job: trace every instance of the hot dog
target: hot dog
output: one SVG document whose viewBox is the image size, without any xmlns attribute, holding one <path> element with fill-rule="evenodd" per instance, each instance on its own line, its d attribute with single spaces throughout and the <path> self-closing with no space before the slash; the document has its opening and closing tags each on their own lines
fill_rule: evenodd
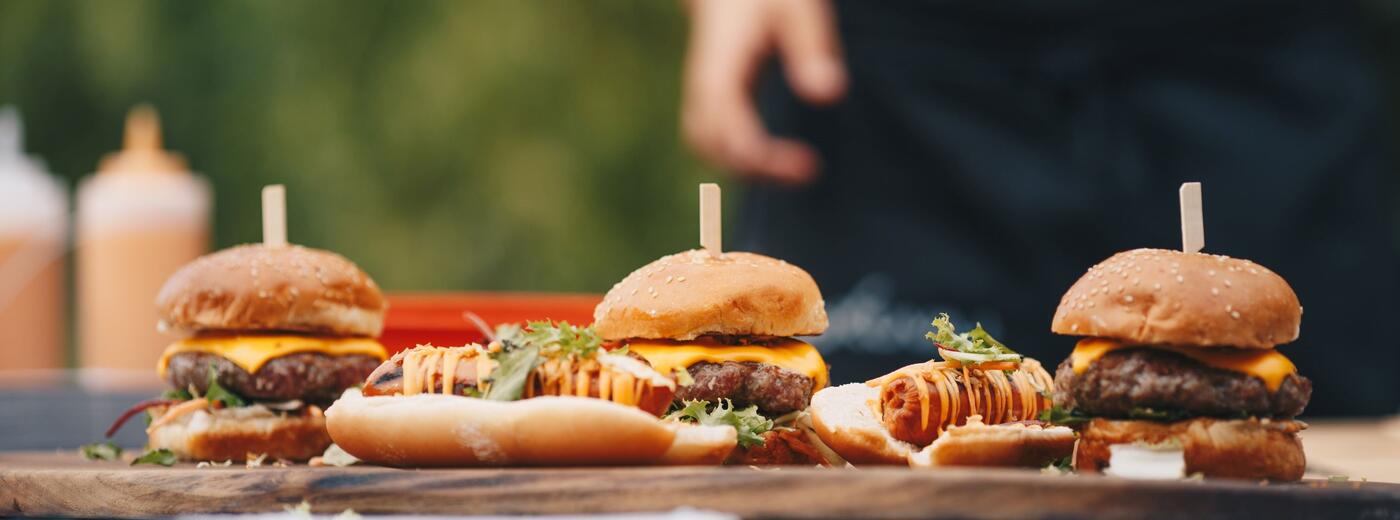
<svg viewBox="0 0 1400 520">
<path fill-rule="evenodd" d="M 522 398 L 546 396 L 575 396 L 596 398 L 636 407 L 658 417 L 665 412 L 674 394 L 674 383 L 668 378 L 659 374 L 643 361 L 629 355 L 601 354 L 587 359 L 565 356 L 546 358 L 528 376 Z M 441 347 L 421 346 L 398 353 L 375 370 L 367 379 L 362 393 L 367 396 L 396 395 L 411 395 L 430 393 L 472 396 L 483 396 L 491 384 L 491 375 L 496 366 L 489 354 L 499 350 L 499 343 L 488 346 Z M 450 382 L 450 391 L 445 391 L 446 381 Z"/>
<path fill-rule="evenodd" d="M 966 424 L 969 416 L 980 415 L 985 424 L 997 424 L 1033 420 L 1052 404 L 1047 394 L 1052 386 L 1052 378 L 1036 360 L 1026 358 L 1013 370 L 987 370 L 972 368 L 953 362 L 932 361 L 910 366 L 868 383 L 880 389 L 880 402 L 882 422 L 894 438 L 922 447 L 931 444 L 947 427 Z"/>
</svg>

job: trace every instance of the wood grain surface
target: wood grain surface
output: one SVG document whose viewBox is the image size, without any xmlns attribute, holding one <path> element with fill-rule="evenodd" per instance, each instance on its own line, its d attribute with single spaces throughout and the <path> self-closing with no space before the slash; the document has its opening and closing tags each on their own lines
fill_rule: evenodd
<svg viewBox="0 0 1400 520">
<path fill-rule="evenodd" d="M 326 468 L 306 467 L 217 468 L 129 466 L 120 462 L 88 462 L 72 451 L 0 453 L 0 516 L 146 517 L 198 513 L 243 513 L 277 511 L 307 501 L 317 513 L 338 513 L 348 508 L 360 513 L 433 514 L 538 514 L 663 511 L 682 506 L 718 510 L 755 518 L 838 518 L 1059 517 L 1138 518 L 1158 516 L 1209 518 L 1265 517 L 1335 517 L 1400 518 L 1400 484 L 1324 481 L 1284 484 L 1214 481 L 1146 482 L 1094 476 L 1053 476 L 1034 471 L 971 469 L 912 470 L 895 468 L 855 469 L 654 468 L 410 470 L 370 467 Z"/>
</svg>

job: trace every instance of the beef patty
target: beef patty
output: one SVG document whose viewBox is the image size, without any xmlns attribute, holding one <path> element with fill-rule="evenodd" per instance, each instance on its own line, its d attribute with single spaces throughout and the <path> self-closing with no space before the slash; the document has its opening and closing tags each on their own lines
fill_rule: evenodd
<svg viewBox="0 0 1400 520">
<path fill-rule="evenodd" d="M 167 381 L 175 388 L 184 389 L 192 386 L 202 394 L 207 391 L 211 367 L 220 386 L 247 399 L 267 401 L 282 401 L 298 399 L 311 404 L 323 405 L 334 401 L 345 389 L 361 383 L 381 363 L 377 358 L 363 355 L 329 356 L 324 354 L 307 352 L 289 354 L 269 360 L 252 375 L 224 357 L 204 352 L 185 352 L 171 356 L 166 374 Z"/>
<path fill-rule="evenodd" d="M 722 363 L 702 362 L 689 366 L 688 371 L 694 381 L 692 385 L 678 387 L 675 398 L 679 400 L 705 400 L 713 402 L 719 399 L 730 399 L 735 406 L 744 407 L 756 404 L 761 414 L 772 417 L 804 409 L 808 406 L 813 392 L 814 382 L 812 378 L 774 365 L 754 362 L 737 362 L 727 361 Z"/>
<path fill-rule="evenodd" d="M 1287 376 L 1277 390 L 1271 392 L 1262 380 L 1244 373 L 1211 367 L 1178 353 L 1150 348 L 1136 348 L 1110 352 L 1091 364 L 1081 373 L 1075 374 L 1069 358 L 1056 369 L 1054 399 L 1057 405 L 1084 415 L 1125 418 L 1139 416 L 1145 408 L 1156 412 L 1193 416 L 1234 417 L 1245 416 L 1289 418 L 1299 415 L 1306 406 L 1313 388 L 1307 378 L 1294 374 Z"/>
</svg>

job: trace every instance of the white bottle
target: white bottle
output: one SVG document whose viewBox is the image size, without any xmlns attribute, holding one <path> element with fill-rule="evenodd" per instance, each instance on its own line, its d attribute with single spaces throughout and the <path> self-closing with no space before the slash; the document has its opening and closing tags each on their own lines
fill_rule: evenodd
<svg viewBox="0 0 1400 520">
<path fill-rule="evenodd" d="M 0 371 L 58 369 L 65 365 L 64 318 L 64 258 L 68 228 L 68 208 L 66 188 L 47 172 L 41 161 L 24 155 L 22 147 L 22 127 L 18 112 L 11 107 L 0 107 Z M 13 378 L 16 374 L 0 377 Z"/>
<path fill-rule="evenodd" d="M 96 173 L 80 182 L 77 200 L 77 288 L 79 351 L 82 383 L 90 388 L 160 388 L 154 365 L 171 339 L 158 331 L 154 301 L 161 286 L 174 271 L 207 251 L 211 192 L 205 179 L 190 172 L 182 156 L 162 150 L 158 116 L 152 108 L 140 105 L 131 111 L 126 122 L 124 150 L 105 156 Z"/>
</svg>

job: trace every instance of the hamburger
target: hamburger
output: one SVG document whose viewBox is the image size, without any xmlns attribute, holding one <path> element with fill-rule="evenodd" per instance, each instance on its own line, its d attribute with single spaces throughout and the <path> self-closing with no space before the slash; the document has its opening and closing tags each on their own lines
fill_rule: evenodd
<svg viewBox="0 0 1400 520">
<path fill-rule="evenodd" d="M 420 346 L 399 353 L 377 367 L 364 382 L 362 391 L 351 390 L 326 411 L 328 431 L 339 447 L 362 460 L 383 465 L 410 467 L 445 466 L 481 466 L 715 464 L 727 457 L 736 444 L 736 429 L 716 426 L 692 426 L 662 420 L 677 385 L 672 378 L 651 368 L 637 354 L 606 348 L 590 328 L 545 321 L 497 329 L 490 344 L 449 347 Z"/>
<path fill-rule="evenodd" d="M 374 339 L 381 333 L 387 303 L 374 281 L 349 260 L 335 253 L 298 246 L 253 244 L 233 247 L 198 258 L 169 277 L 156 299 L 161 328 L 183 336 L 165 349 L 155 368 L 171 388 L 162 398 L 139 404 L 117 421 L 108 436 L 129 417 L 144 410 L 151 420 L 147 429 L 151 449 L 166 449 L 182 459 L 200 461 L 242 460 L 246 456 L 266 455 L 269 459 L 304 460 L 323 453 L 331 443 L 322 411 L 346 389 L 358 384 L 386 358 L 385 348 Z"/>
<path fill-rule="evenodd" d="M 711 253 L 703 250 L 693 250 L 666 256 L 638 269 L 613 286 L 594 311 L 594 326 L 601 339 L 641 355 L 659 372 L 678 375 L 683 383 L 676 390 L 674 407 L 681 413 L 678 418 L 735 424 L 744 443 L 731 462 L 753 464 L 830 462 L 830 452 L 812 444 L 815 437 L 794 425 L 811 400 L 813 393 L 829 385 L 828 367 L 816 347 L 796 337 L 818 335 L 826 331 L 828 321 L 821 294 L 813 278 L 799 267 L 777 259 L 746 252 Z"/>
<path fill-rule="evenodd" d="M 1311 384 L 1276 347 L 1298 338 L 1302 312 L 1297 296 L 1284 278 L 1251 261 L 1224 256 L 1164 250 L 1140 249 L 1120 253 L 1093 267 L 1071 287 L 1058 305 L 1051 327 L 1054 333 L 1084 337 L 1056 371 L 1054 401 L 1061 420 L 1079 424 L 1080 437 L 1073 464 L 1079 470 L 1121 472 L 1113 467 L 1113 453 L 1125 445 L 1181 451 L 1186 474 L 1247 479 L 1298 480 L 1304 473 L 1305 457 L 1298 434 L 1306 425 L 1293 419 L 1304 411 L 1311 394 Z"/>
<path fill-rule="evenodd" d="M 945 313 L 931 322 L 936 330 L 927 334 L 942 359 L 907 366 L 871 381 L 824 389 L 817 393 L 809 410 L 817 436 L 827 445 L 852 464 L 887 464 L 919 466 L 1019 466 L 1040 467 L 1070 456 L 1076 436 L 1070 429 L 1041 422 L 1037 417 L 1051 406 L 1049 395 L 1053 383 L 1050 375 L 1036 360 L 1018 355 L 979 326 L 959 334 Z"/>
</svg>

